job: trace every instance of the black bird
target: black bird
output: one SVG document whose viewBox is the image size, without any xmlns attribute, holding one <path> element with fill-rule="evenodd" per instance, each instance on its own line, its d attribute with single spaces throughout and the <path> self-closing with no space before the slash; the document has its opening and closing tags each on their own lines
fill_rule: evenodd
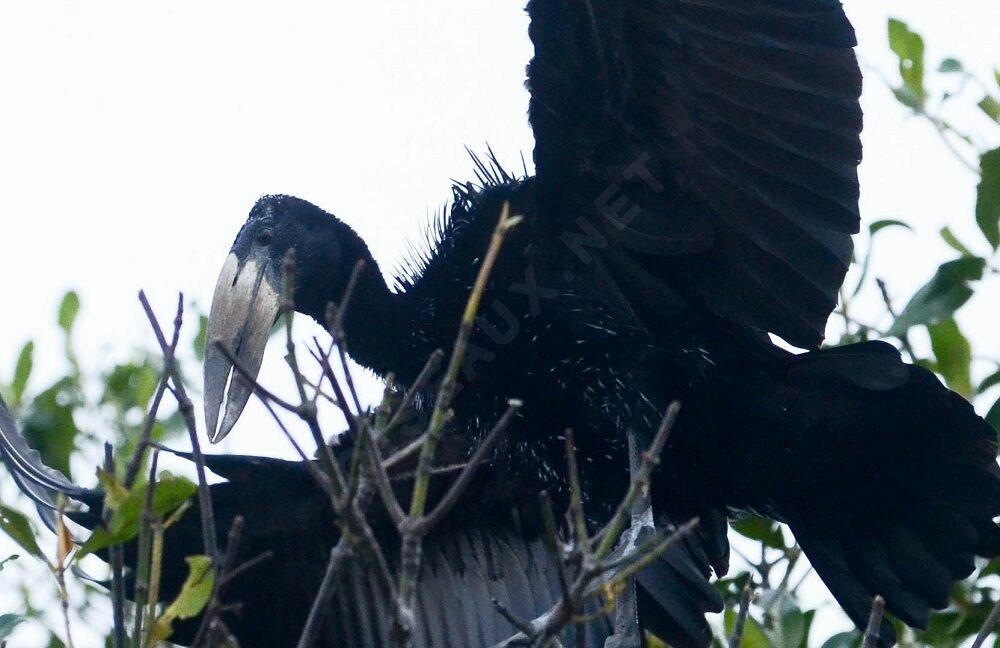
<svg viewBox="0 0 1000 648">
<path fill-rule="evenodd" d="M 484 248 L 504 202 L 525 219 L 510 238 L 490 282 L 461 393 L 455 403 L 458 425 L 477 438 L 514 397 L 525 400 L 525 414 L 491 464 L 492 489 L 558 489 L 563 485 L 561 431 L 570 426 L 578 434 L 590 514 L 604 516 L 626 483 L 626 429 L 648 441 L 667 404 L 677 398 L 684 406 L 652 488 L 655 509 L 677 523 L 696 515 L 709 524 L 693 562 L 725 572 L 728 552 L 723 521 L 731 510 L 751 510 L 788 523 L 821 577 L 855 623 L 864 626 L 874 595 L 884 596 L 888 611 L 914 627 L 927 624 L 929 609 L 945 606 L 953 581 L 972 572 L 974 558 L 1000 552 L 1000 479 L 995 432 L 959 397 L 923 368 L 904 364 L 893 346 L 876 342 L 817 350 L 852 255 L 851 234 L 859 230 L 860 78 L 853 31 L 838 0 L 532 0 L 528 5 L 535 56 L 527 69 L 536 176 L 516 179 L 492 164 L 480 165 L 479 187 L 457 186 L 450 215 L 435 231 L 425 260 L 391 290 L 362 240 L 342 222 L 298 197 L 268 196 L 258 202 L 236 240 L 217 287 L 209 335 L 236 350 L 245 366 L 257 367 L 278 304 L 282 259 L 290 248 L 297 253 L 296 310 L 323 322 L 328 303 L 338 303 L 357 259 L 368 262 L 345 323 L 352 354 L 363 366 L 410 381 L 433 348 L 448 348 Z M 234 378 L 219 428 L 219 412 L 231 366 L 217 351 L 206 362 L 206 415 L 216 439 L 228 434 L 250 394 L 245 381 Z M 810 351 L 795 355 L 771 343 L 769 332 Z M 670 585 L 647 575 L 643 584 L 669 591 Z M 699 644 L 700 627 L 692 622 L 688 641 Z"/>
<path fill-rule="evenodd" d="M 851 234 L 859 230 L 857 165 L 861 155 L 860 73 L 853 50 L 856 38 L 838 0 L 531 0 L 528 5 L 535 56 L 528 68 L 529 116 L 536 135 L 535 177 L 515 178 L 490 162 L 479 167 L 478 185 L 456 185 L 451 212 L 433 231 L 426 259 L 390 289 L 362 240 L 343 223 L 310 203 L 285 195 L 260 199 L 233 245 L 213 299 L 205 374 L 206 416 L 214 440 L 230 432 L 251 393 L 213 343 L 231 347 L 244 366 L 256 370 L 280 302 L 282 260 L 291 248 L 296 252 L 296 310 L 324 323 L 328 304 L 339 302 L 357 259 L 367 261 L 345 323 L 352 356 L 362 364 L 410 383 L 432 349 L 449 347 L 482 254 L 504 202 L 522 217 L 493 272 L 457 400 L 455 426 L 474 443 L 515 397 L 525 401 L 524 416 L 506 437 L 477 486 L 477 496 L 491 496 L 490 516 L 444 534 L 469 533 L 523 547 L 532 543 L 531 531 L 499 514 L 543 489 L 564 495 L 562 431 L 576 430 L 588 510 L 595 524 L 605 517 L 628 483 L 627 431 L 648 442 L 668 402 L 682 400 L 683 409 L 651 487 L 658 521 L 703 520 L 698 537 L 640 576 L 640 622 L 678 646 L 703 646 L 710 641 L 703 613 L 719 607 L 706 578 L 727 570 L 726 518 L 733 511 L 752 511 L 787 522 L 818 572 L 855 624 L 864 625 L 874 595 L 885 597 L 887 610 L 911 626 L 926 625 L 930 609 L 946 606 L 953 581 L 972 573 L 974 557 L 1000 555 L 1000 474 L 995 433 L 966 403 L 923 368 L 904 364 L 894 348 L 881 342 L 818 350 L 852 254 Z M 260 518 L 257 546 L 279 545 L 288 564 L 322 566 L 322 543 L 300 532 L 328 513 L 298 514 L 311 495 L 283 489 L 277 472 L 295 469 L 251 459 L 231 459 L 254 469 L 219 469 L 232 479 L 220 508 L 253 507 L 249 494 L 288 505 Z M 288 627 L 304 616 L 309 584 L 287 592 L 280 609 L 250 596 L 236 632 L 247 646 L 266 635 L 261 619 L 277 608 Z M 482 629 L 494 612 L 462 584 L 449 580 L 451 611 Z M 342 606 L 331 614 L 330 631 L 372 637 L 372 630 L 344 630 L 352 613 Z M 520 590 L 547 596 L 546 584 L 529 569 Z M 270 598 L 292 586 L 277 560 Z M 808 351 L 795 355 L 771 343 L 770 333 Z M 428 645 L 447 645 L 448 631 L 424 638 Z M 884 623 L 881 642 L 893 643 L 892 628 Z"/>
</svg>

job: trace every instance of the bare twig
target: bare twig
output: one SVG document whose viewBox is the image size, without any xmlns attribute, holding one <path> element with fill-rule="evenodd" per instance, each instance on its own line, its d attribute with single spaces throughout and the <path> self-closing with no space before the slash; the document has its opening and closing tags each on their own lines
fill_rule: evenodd
<svg viewBox="0 0 1000 648">
<path fill-rule="evenodd" d="M 173 370 L 182 322 L 183 306 L 183 300 L 179 299 L 175 318 L 172 338 L 170 343 L 164 351 L 162 375 L 148 410 L 140 436 L 132 455 L 128 462 L 123 482 L 123 486 L 130 489 L 138 476 L 152 437 L 152 433 L 155 426 L 157 415 L 164 395 L 167 390 Z"/>
<path fill-rule="evenodd" d="M 479 445 L 473 456 L 464 467 L 461 473 L 432 511 L 417 523 L 415 531 L 422 535 L 439 524 L 451 510 L 465 492 L 477 473 L 480 466 L 484 462 L 519 411 L 522 405 L 521 401 L 511 400 L 506 412 Z"/>
<path fill-rule="evenodd" d="M 56 523 L 57 554 L 55 563 L 50 565 L 57 582 L 60 604 L 63 620 L 67 648 L 74 648 L 69 611 L 69 594 L 67 589 L 65 577 L 67 556 L 72 547 L 72 541 L 68 531 L 65 526 L 65 508 L 67 503 L 65 497 L 60 495 L 58 502 L 58 507 Z"/>
<path fill-rule="evenodd" d="M 139 531 L 136 574 L 133 599 L 135 603 L 132 642 L 133 648 L 139 648 L 142 644 L 143 630 L 146 619 L 146 605 L 148 597 L 151 562 L 152 526 L 154 522 L 153 505 L 156 485 L 155 478 L 158 465 L 159 453 L 157 449 L 152 454 Z"/>
<path fill-rule="evenodd" d="M 641 497 L 645 497 L 648 492 L 650 479 L 653 470 L 659 463 L 659 458 L 663 448 L 680 412 L 680 402 L 674 401 L 669 407 L 662 421 L 659 429 L 649 449 L 642 454 L 642 462 L 638 472 L 633 478 L 626 496 L 620 504 L 606 530 L 602 532 L 601 541 L 595 552 L 598 558 L 603 558 L 610 553 L 632 515 L 635 502 Z"/>
<path fill-rule="evenodd" d="M 885 602 L 882 596 L 876 596 L 874 599 L 867 627 L 864 634 L 862 648 L 876 648 L 878 644 L 882 620 L 884 612 Z"/>
<path fill-rule="evenodd" d="M 885 281 L 880 278 L 876 278 L 876 283 L 879 289 L 884 304 L 887 310 L 892 317 L 894 321 L 898 319 L 898 314 L 894 306 Z M 910 357 L 911 361 L 916 361 L 917 357 L 910 342 L 908 333 L 903 331 L 898 337 L 904 349 Z"/>
<path fill-rule="evenodd" d="M 456 390 L 458 377 L 475 324 L 480 304 L 490 276 L 506 237 L 519 221 L 519 217 L 510 217 L 510 203 L 504 203 L 499 220 L 465 308 L 450 360 L 438 393 L 418 462 L 410 503 L 408 518 L 400 529 L 402 536 L 400 575 L 397 601 L 398 621 L 392 635 L 397 645 L 409 645 L 414 621 L 417 581 L 422 557 L 422 534 L 428 531 L 429 527 L 420 523 L 420 519 L 424 516 L 433 464 L 438 442 L 450 417 L 451 402 Z"/>
<path fill-rule="evenodd" d="M 325 574 L 316 596 L 298 643 L 296 648 L 311 648 L 318 638 L 329 602 L 335 590 L 336 580 L 345 563 L 352 555 L 351 543 L 343 536 L 335 547 L 331 550 Z"/>
<path fill-rule="evenodd" d="M 413 384 L 406 392 L 402 401 L 385 429 L 388 432 L 396 428 L 402 421 L 403 417 L 409 410 L 412 405 L 416 395 L 420 393 L 430 380 L 431 376 L 437 371 L 444 357 L 444 352 L 438 348 L 430 356 Z"/>
<path fill-rule="evenodd" d="M 173 386 L 173 393 L 178 403 L 179 410 L 186 424 L 192 449 L 192 459 L 195 464 L 197 479 L 197 492 L 202 525 L 203 541 L 205 552 L 217 567 L 220 558 L 217 546 L 215 524 L 210 493 L 207 481 L 205 464 L 198 437 L 193 405 L 186 392 L 181 374 L 176 363 L 171 363 L 170 370 Z M 140 291 L 139 298 L 162 351 L 166 355 L 169 351 L 170 347 L 165 338 L 162 330 L 144 292 Z M 183 294 L 178 297 L 179 304 L 176 321 L 179 328 L 183 315 Z"/>
<path fill-rule="evenodd" d="M 749 578 L 743 590 L 733 630 L 728 640 L 728 644 L 729 648 L 739 648 L 744 634 L 750 606 L 754 592 L 753 578 Z"/>
<path fill-rule="evenodd" d="M 987 618 L 984 622 L 978 633 L 976 638 L 970 648 L 981 648 L 992 633 L 1000 620 L 1000 601 L 998 601 L 991 611 Z"/>
<path fill-rule="evenodd" d="M 111 571 L 111 591 L 113 618 L 113 628 L 112 641 L 113 648 L 125 648 L 128 638 L 126 633 L 125 622 L 124 547 L 116 544 L 108 548 Z M 110 443 L 104 443 L 104 469 L 106 473 L 114 477 L 116 472 L 112 447 Z M 108 509 L 103 512 L 103 520 L 106 526 L 110 521 L 112 511 Z"/>
</svg>

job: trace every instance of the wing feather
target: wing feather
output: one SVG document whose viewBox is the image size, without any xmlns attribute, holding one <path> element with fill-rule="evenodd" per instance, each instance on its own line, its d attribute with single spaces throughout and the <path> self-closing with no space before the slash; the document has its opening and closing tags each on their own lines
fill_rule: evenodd
<svg viewBox="0 0 1000 648">
<path fill-rule="evenodd" d="M 529 67 L 530 115 L 536 138 L 537 187 L 544 221 L 555 229 L 570 226 L 579 215 L 589 216 L 646 270 L 671 288 L 737 324 L 777 334 L 802 347 L 819 344 L 853 251 L 850 235 L 859 229 L 857 167 L 861 157 L 860 73 L 853 49 L 856 37 L 837 0 L 534 0 L 528 4 L 536 55 Z M 611 186 L 617 193 L 619 209 L 609 211 L 601 200 Z"/>
</svg>

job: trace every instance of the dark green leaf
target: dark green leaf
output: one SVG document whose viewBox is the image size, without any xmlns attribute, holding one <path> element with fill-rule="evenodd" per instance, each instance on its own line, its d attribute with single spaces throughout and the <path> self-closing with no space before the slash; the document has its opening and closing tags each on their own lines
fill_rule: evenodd
<svg viewBox="0 0 1000 648">
<path fill-rule="evenodd" d="M 969 284 L 982 278 L 986 263 L 984 259 L 976 257 L 964 257 L 941 265 L 932 279 L 913 296 L 889 330 L 888 335 L 898 337 L 904 335 L 912 326 L 931 324 L 950 318 L 973 294 L 973 290 Z"/>
<path fill-rule="evenodd" d="M 832 636 L 823 643 L 821 648 L 855 648 L 861 644 L 861 635 L 856 631 L 849 631 L 840 633 Z"/>
<path fill-rule="evenodd" d="M 70 458 L 76 447 L 76 441 L 81 432 L 75 422 L 74 411 L 84 404 L 76 380 L 67 377 L 62 379 L 35 397 L 30 404 L 23 418 L 23 433 L 29 444 L 39 452 L 44 463 L 70 476 Z"/>
<path fill-rule="evenodd" d="M 940 230 L 940 235 L 945 242 L 947 244 L 963 256 L 973 256 L 969 249 L 956 237 L 949 227 L 946 226 Z"/>
<path fill-rule="evenodd" d="M 897 19 L 890 19 L 888 23 L 889 46 L 899 59 L 899 70 L 904 85 L 896 91 L 897 98 L 907 106 L 915 108 L 922 106 L 927 95 L 924 85 L 924 42 L 921 36 L 910 30 L 905 23 Z"/>
<path fill-rule="evenodd" d="M 980 164 L 982 172 L 981 180 L 977 192 L 976 219 L 978 226 L 994 249 L 1000 246 L 1000 147 L 986 153 L 981 157 Z"/>
<path fill-rule="evenodd" d="M 19 354 L 15 369 L 13 380 L 11 385 L 12 407 L 19 407 L 33 368 L 33 363 L 34 343 L 30 340 L 22 348 Z"/>
<path fill-rule="evenodd" d="M 58 324 L 67 334 L 71 332 L 72 328 L 80 309 L 80 301 L 76 291 L 71 291 L 66 293 L 59 307 L 58 320 Z"/>
<path fill-rule="evenodd" d="M 1000 399 L 997 400 L 986 415 L 985 420 L 992 425 L 995 430 L 1000 434 Z"/>
<path fill-rule="evenodd" d="M 923 104 L 923 98 L 908 88 L 904 87 L 892 89 L 893 94 L 898 101 L 905 106 L 916 110 L 921 109 Z"/>
<path fill-rule="evenodd" d="M 105 484 L 106 492 L 114 494 L 105 501 L 114 511 L 107 529 L 99 527 L 91 535 L 77 553 L 77 559 L 103 548 L 130 540 L 138 535 L 142 519 L 142 513 L 146 498 L 147 484 L 138 485 L 130 491 L 126 491 L 116 483 L 109 489 L 109 476 L 102 473 L 101 477 Z M 162 519 L 178 508 L 196 492 L 195 484 L 186 479 L 163 472 L 158 479 L 153 497 L 153 513 L 156 518 Z"/>
<path fill-rule="evenodd" d="M 15 628 L 23 622 L 25 618 L 19 615 L 13 614 L 4 614 L 0 616 L 0 640 L 3 640 L 9 637 L 13 632 Z"/>
<path fill-rule="evenodd" d="M 986 95 L 978 104 L 979 108 L 994 121 L 1000 122 L 1000 101 L 990 95 Z"/>
<path fill-rule="evenodd" d="M 4 566 L 9 562 L 13 562 L 19 559 L 21 557 L 17 554 L 13 554 L 4 559 L 0 559 L 0 571 L 3 571 Z"/>
<path fill-rule="evenodd" d="M 972 358 L 971 345 L 961 331 L 953 317 L 928 326 L 933 350 L 935 355 L 937 371 L 944 377 L 946 382 L 949 387 L 967 398 L 971 398 L 973 391 L 971 380 L 971 366 Z"/>
<path fill-rule="evenodd" d="M 873 222 L 869 227 L 869 233 L 873 236 L 878 232 L 884 229 L 892 227 L 902 227 L 910 231 L 913 231 L 911 226 L 907 223 L 903 221 L 895 219 L 884 219 Z"/>
<path fill-rule="evenodd" d="M 806 615 L 800 610 L 794 607 L 784 611 L 780 619 L 781 627 L 781 646 L 797 647 L 805 643 L 807 635 L 806 622 Z"/>
<path fill-rule="evenodd" d="M 769 548 L 782 549 L 785 547 L 784 538 L 780 527 L 777 523 L 761 518 L 753 516 L 749 516 L 734 522 L 731 525 L 734 530 L 744 536 L 762 543 Z"/>
<path fill-rule="evenodd" d="M 8 507 L 0 506 L 0 528 L 16 543 L 32 556 L 44 559 L 44 555 L 35 538 L 35 532 L 26 516 Z"/>
<path fill-rule="evenodd" d="M 740 643 L 741 648 L 776 648 L 765 634 L 763 630 L 757 622 L 751 617 L 747 617 L 741 642 Z M 735 625 L 737 614 L 733 608 L 727 608 L 724 614 L 723 625 L 727 637 L 731 636 Z"/>
<path fill-rule="evenodd" d="M 942 73 L 956 73 L 963 72 L 964 68 L 961 62 L 954 58 L 945 58 L 939 66 L 938 71 Z"/>
<path fill-rule="evenodd" d="M 977 392 L 981 394 L 1000 383 L 1000 371 L 998 371 L 984 379 L 977 389 Z"/>
<path fill-rule="evenodd" d="M 160 377 L 159 371 L 147 360 L 140 362 L 116 365 L 105 379 L 105 391 L 101 399 L 101 404 L 109 404 L 114 406 L 120 414 L 126 414 L 133 409 L 138 409 L 145 413 L 156 390 Z"/>
<path fill-rule="evenodd" d="M 185 559 L 189 567 L 189 574 L 176 598 L 156 621 L 154 635 L 157 641 L 165 640 L 172 632 L 172 624 L 174 620 L 190 619 L 198 615 L 206 605 L 212 593 L 215 577 L 211 559 L 206 556 L 192 556 Z"/>
</svg>

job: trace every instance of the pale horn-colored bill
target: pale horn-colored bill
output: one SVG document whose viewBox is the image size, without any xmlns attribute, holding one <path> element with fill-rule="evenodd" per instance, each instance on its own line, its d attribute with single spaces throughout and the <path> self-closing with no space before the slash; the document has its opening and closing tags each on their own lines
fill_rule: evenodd
<svg viewBox="0 0 1000 648">
<path fill-rule="evenodd" d="M 240 368 L 250 376 L 257 377 L 270 331 L 280 310 L 280 291 L 267 272 L 269 262 L 250 256 L 242 265 L 236 255 L 231 253 L 225 262 L 215 290 L 207 328 L 204 370 L 204 398 L 206 423 L 211 443 L 218 443 L 232 430 L 253 392 L 253 385 L 243 373 L 234 369 L 233 365 L 219 348 L 220 343 L 235 358 Z M 219 420 L 227 384 L 229 388 L 221 424 Z"/>
</svg>

